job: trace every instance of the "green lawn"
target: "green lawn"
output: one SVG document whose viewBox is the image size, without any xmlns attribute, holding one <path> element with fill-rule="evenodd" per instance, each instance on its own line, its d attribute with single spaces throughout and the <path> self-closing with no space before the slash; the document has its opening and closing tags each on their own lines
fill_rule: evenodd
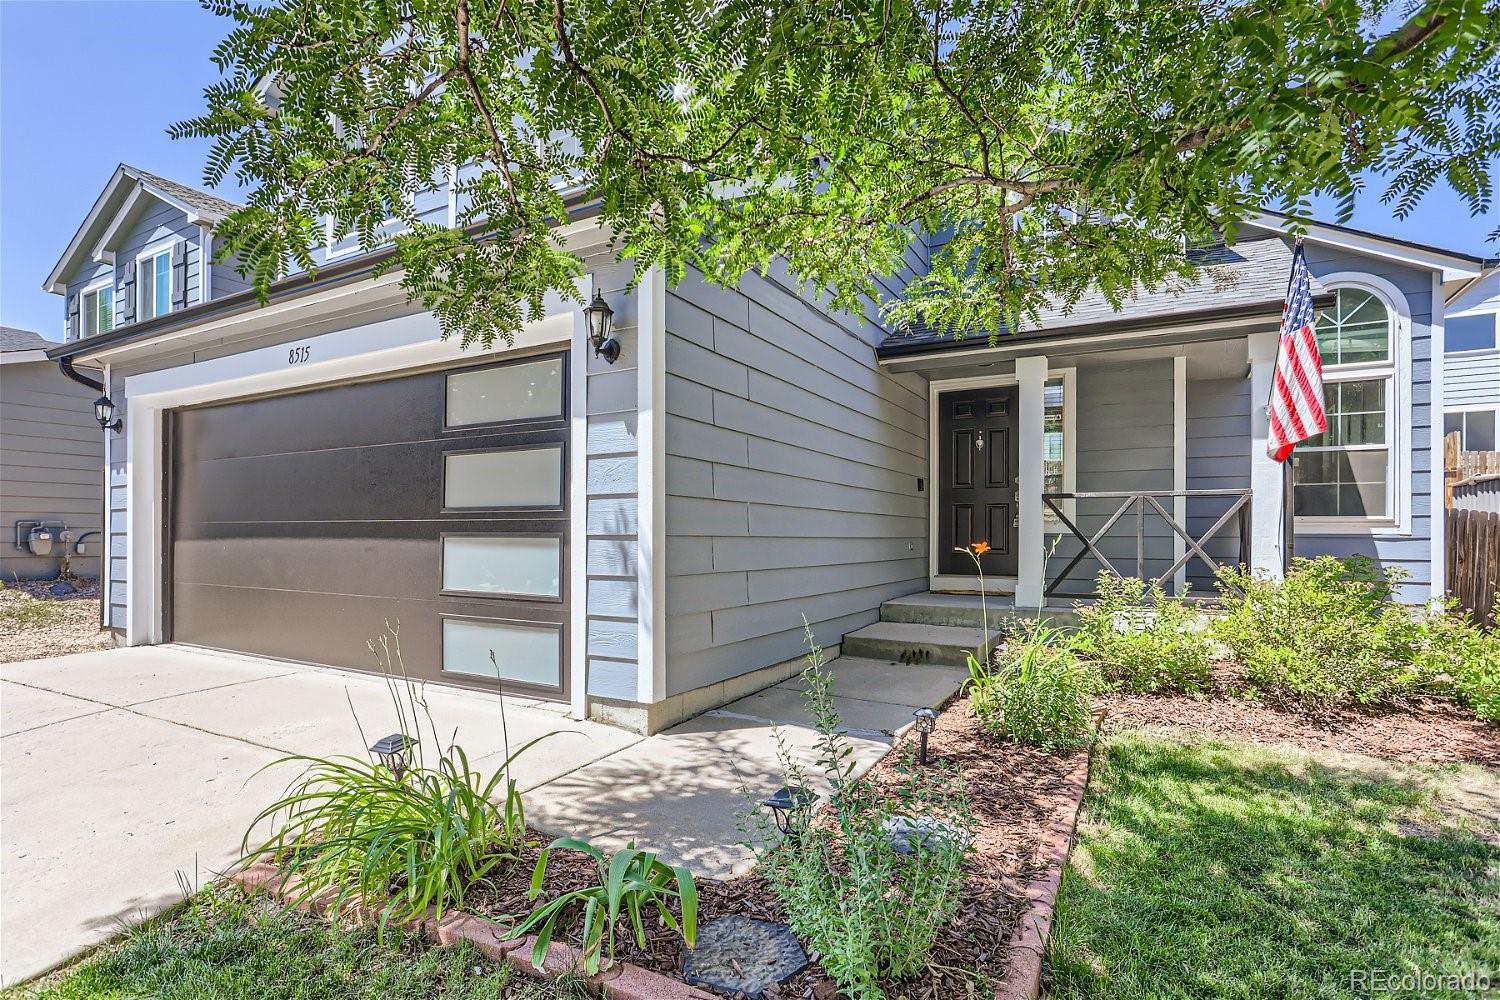
<svg viewBox="0 0 1500 1000">
<path fill-rule="evenodd" d="M 1351 986 L 1351 970 L 1374 969 L 1397 972 L 1486 973 L 1500 986 L 1500 849 L 1476 834 L 1479 821 L 1450 820 L 1436 795 L 1460 776 L 1458 769 L 1410 768 L 1362 758 L 1339 758 L 1335 767 L 1301 753 L 1208 742 L 1188 745 L 1126 734 L 1100 748 L 1074 858 L 1064 876 L 1052 944 L 1054 998 L 1308 998 L 1385 995 Z M 1480 784 L 1477 813 L 1493 816 L 1500 778 L 1470 770 L 1464 784 Z M 1461 989 L 1420 991 L 1423 998 L 1474 996 Z"/>
<path fill-rule="evenodd" d="M 202 891 L 177 916 L 148 924 L 74 968 L 31 987 L 5 992 L 5 998 L 35 997 L 39 1000 L 120 1000 L 140 998 L 178 1000 L 472 1000 L 574 1000 L 585 993 L 537 986 L 468 948 L 435 949 L 390 934 L 382 944 L 371 931 L 335 932 L 326 923 L 283 911 L 261 901 L 247 901 L 237 889 L 225 887 Z"/>
</svg>

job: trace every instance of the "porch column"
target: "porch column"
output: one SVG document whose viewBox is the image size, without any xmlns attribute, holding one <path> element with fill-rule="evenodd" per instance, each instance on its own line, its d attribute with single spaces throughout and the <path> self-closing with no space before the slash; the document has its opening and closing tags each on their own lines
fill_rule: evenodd
<svg viewBox="0 0 1500 1000">
<path fill-rule="evenodd" d="M 1251 508 L 1250 569 L 1257 574 L 1279 579 L 1282 575 L 1282 520 L 1284 508 L 1284 471 L 1282 465 L 1268 457 L 1269 421 L 1267 406 L 1271 391 L 1279 337 L 1277 331 L 1249 334 L 1247 339 L 1250 370 L 1251 438 L 1250 470 Z"/>
<path fill-rule="evenodd" d="M 1049 363 L 1045 356 L 1029 356 L 1016 359 L 1016 372 L 1019 392 L 1018 405 L 1019 426 L 1017 483 L 1018 529 L 1018 568 L 1015 600 L 1018 609 L 1028 610 L 1042 606 L 1045 583 L 1045 546 L 1042 495 L 1044 491 L 1044 392 Z"/>
</svg>

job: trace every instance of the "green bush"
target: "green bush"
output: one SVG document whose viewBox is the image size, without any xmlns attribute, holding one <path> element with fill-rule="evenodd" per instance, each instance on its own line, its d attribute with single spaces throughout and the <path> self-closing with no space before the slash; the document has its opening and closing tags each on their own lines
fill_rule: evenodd
<svg viewBox="0 0 1500 1000">
<path fill-rule="evenodd" d="M 1418 658 L 1422 674 L 1435 678 L 1435 683 L 1459 702 L 1473 709 L 1479 718 L 1500 724 L 1500 634 L 1482 632 L 1466 615 L 1459 612 L 1454 601 L 1442 610 L 1418 619 Z"/>
<path fill-rule="evenodd" d="M 268 859 L 300 877 L 296 894 L 298 902 L 332 889 L 334 911 L 354 903 L 380 908 L 382 933 L 388 920 L 411 920 L 432 907 L 439 913 L 462 906 L 467 890 L 499 865 L 518 861 L 526 830 L 522 800 L 509 771 L 515 759 L 550 733 L 509 753 L 489 778 L 472 768 L 463 749 L 453 744 L 440 751 L 434 766 L 427 766 L 420 741 L 411 767 L 394 771 L 382 764 L 351 756 L 325 757 L 289 755 L 266 766 L 298 765 L 303 769 L 284 794 L 255 817 L 242 844 L 247 860 Z M 396 629 L 392 628 L 370 647 L 387 672 L 402 734 L 413 738 L 420 716 L 426 716 L 432 746 L 442 746 L 419 686 L 406 679 Z M 272 831 L 258 846 L 250 849 L 251 835 L 265 821 Z"/>
<path fill-rule="evenodd" d="M 1087 742 L 1091 731 L 1092 697 L 1102 684 L 1096 668 L 1075 653 L 1073 639 L 1060 629 L 1037 622 L 1027 624 L 996 652 L 994 668 L 984 668 L 971 656 L 966 687 L 975 716 L 994 735 L 1051 751 L 1075 748 Z"/>
<path fill-rule="evenodd" d="M 694 879 L 689 869 L 665 865 L 655 854 L 636 849 L 633 842 L 610 858 L 588 842 L 573 838 L 559 838 L 542 850 L 535 867 L 529 895 L 534 901 L 541 893 L 551 852 L 559 848 L 582 852 L 594 860 L 599 878 L 595 884 L 567 892 L 538 907 L 510 931 L 511 938 L 536 930 L 536 939 L 532 951 L 532 965 L 541 970 L 551 942 L 565 913 L 581 904 L 583 908 L 582 935 L 585 973 L 592 975 L 599 973 L 606 950 L 611 963 L 616 955 L 616 925 L 620 915 L 628 916 L 639 948 L 647 948 L 644 918 L 654 908 L 660 921 L 680 933 L 689 949 L 695 945 L 697 924 L 697 893 Z M 670 909 L 674 900 L 680 905 L 680 922 Z"/>
<path fill-rule="evenodd" d="M 1427 683 L 1431 675 L 1419 656 L 1422 629 L 1410 610 L 1392 600 L 1394 590 L 1408 574 L 1397 568 L 1378 569 L 1369 558 L 1320 556 L 1312 559 L 1297 558 L 1283 581 L 1263 579 L 1237 567 L 1220 571 L 1220 588 L 1226 613 L 1212 625 L 1211 634 L 1244 663 L 1249 683 L 1273 698 L 1321 711 L 1349 703 L 1369 705 L 1395 702 Z"/>
<path fill-rule="evenodd" d="M 962 862 L 974 830 L 967 796 L 957 772 L 937 764 L 915 768 L 908 745 L 902 765 L 906 778 L 896 795 L 884 798 L 870 781 L 854 779 L 853 749 L 847 744 L 833 699 L 832 676 L 825 668 L 822 653 L 809 634 L 806 700 L 817 730 L 816 766 L 834 792 L 830 822 L 807 822 L 808 816 L 761 856 L 762 869 L 797 935 L 806 940 L 843 995 L 860 1000 L 879 1000 L 886 995 L 882 984 L 912 976 L 926 966 L 938 929 L 952 917 L 964 879 Z M 931 816 L 949 824 L 960 837 L 928 836 L 910 856 L 897 853 L 881 825 L 898 816 Z M 787 786 L 809 788 L 808 775 L 777 734 Z"/>
<path fill-rule="evenodd" d="M 1097 581 L 1097 602 L 1079 608 L 1080 629 L 1074 644 L 1079 653 L 1095 661 L 1109 684 L 1138 694 L 1162 691 L 1200 692 L 1211 685 L 1213 644 L 1205 632 L 1197 610 L 1184 598 L 1168 597 L 1158 582 L 1148 586 L 1138 578 L 1121 578 L 1102 570 Z"/>
</svg>

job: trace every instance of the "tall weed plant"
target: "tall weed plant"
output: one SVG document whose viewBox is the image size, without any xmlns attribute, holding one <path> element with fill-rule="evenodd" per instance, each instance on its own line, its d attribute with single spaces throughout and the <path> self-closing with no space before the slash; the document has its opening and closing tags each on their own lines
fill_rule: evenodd
<svg viewBox="0 0 1500 1000">
<path fill-rule="evenodd" d="M 843 994 L 856 1000 L 882 1000 L 889 984 L 917 975 L 927 965 L 938 929 L 953 915 L 964 879 L 962 864 L 974 828 L 967 795 L 957 772 L 937 765 L 916 768 L 908 746 L 902 765 L 905 779 L 897 795 L 884 798 L 872 782 L 854 779 L 855 753 L 843 734 L 833 692 L 833 678 L 809 629 L 805 698 L 817 732 L 814 766 L 833 793 L 829 810 L 814 821 L 804 813 L 803 822 L 762 855 L 762 869 L 796 933 L 807 941 Z M 898 854 L 882 824 L 900 815 L 932 815 L 959 831 L 959 837 L 929 836 L 911 855 Z M 809 788 L 809 774 L 777 734 L 787 785 Z"/>
<path fill-rule="evenodd" d="M 972 662 L 966 688 L 975 717 L 993 736 L 1051 751 L 1070 750 L 1088 743 L 1092 729 L 1092 700 L 1102 685 L 1097 669 L 1074 651 L 1074 638 L 1063 629 L 1035 621 L 1027 623 L 996 651 L 994 668 L 976 671 Z"/>
<path fill-rule="evenodd" d="M 464 750 L 450 739 L 446 744 L 439 737 L 421 684 L 407 677 L 400 649 L 398 626 L 388 624 L 383 635 L 369 644 L 386 677 L 401 734 L 417 741 L 411 766 L 400 773 L 362 757 L 289 755 L 267 766 L 301 768 L 284 794 L 257 815 L 241 844 L 247 860 L 269 859 L 299 878 L 293 895 L 299 901 L 333 890 L 332 907 L 336 912 L 352 904 L 377 907 L 382 933 L 388 921 L 410 920 L 433 908 L 440 914 L 462 905 L 469 889 L 499 866 L 518 861 L 526 830 L 523 804 L 510 770 L 515 759 L 546 736 L 531 741 L 511 753 L 506 735 L 506 756 L 488 777 L 472 766 Z M 252 835 L 263 822 L 270 825 L 270 834 L 251 848 Z M 441 748 L 430 765 L 423 747 Z M 500 721 L 503 735 L 508 728 L 502 704 Z"/>
<path fill-rule="evenodd" d="M 1197 609 L 1183 597 L 1169 597 L 1157 581 L 1148 585 L 1139 578 L 1123 578 L 1102 570 L 1096 581 L 1097 601 L 1079 607 L 1080 628 L 1075 639 L 1075 650 L 1096 662 L 1109 685 L 1134 693 L 1177 692 L 1201 692 L 1211 687 L 1213 648 Z"/>
</svg>

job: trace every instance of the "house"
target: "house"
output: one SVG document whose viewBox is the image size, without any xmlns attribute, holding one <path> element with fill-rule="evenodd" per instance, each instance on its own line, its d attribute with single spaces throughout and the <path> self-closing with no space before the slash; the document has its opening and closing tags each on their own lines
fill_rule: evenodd
<svg viewBox="0 0 1500 1000">
<path fill-rule="evenodd" d="M 1500 258 L 1484 261 L 1483 273 L 1475 277 L 1451 284 L 1447 289 L 1445 354 L 1443 363 L 1445 391 L 1444 417 L 1445 433 L 1459 432 L 1462 448 L 1472 451 L 1497 451 L 1497 424 L 1500 420 L 1500 345 L 1497 341 L 1497 329 L 1500 325 Z"/>
<path fill-rule="evenodd" d="M 1283 474 L 1265 455 L 1264 415 L 1292 246 L 1282 217 L 1266 214 L 1236 245 L 1199 254 L 1196 282 L 1134 297 L 1121 313 L 1089 299 L 1018 334 L 955 340 L 883 329 L 873 305 L 862 318 L 829 311 L 778 269 L 721 289 L 693 274 L 671 289 L 657 270 L 637 284 L 581 203 L 558 235 L 586 261 L 578 299 L 609 308 L 618 352 L 590 345 L 590 309 L 560 299 L 508 344 L 466 351 L 404 297 L 395 274 L 373 275 L 388 249 L 363 250 L 330 229 L 319 270 L 279 281 L 263 304 L 203 255 L 222 203 L 132 168 L 121 167 L 47 282 L 64 298 L 70 339 L 50 355 L 104 384 L 124 427 L 109 438 L 110 622 L 130 645 L 171 641 L 350 668 L 370 666 L 364 642 L 395 620 L 410 673 L 455 685 L 507 689 L 568 703 L 573 711 L 649 732 L 781 680 L 797 671 L 805 618 L 819 640 L 853 655 L 953 661 L 982 644 L 972 565 L 953 548 L 984 539 L 986 583 L 998 606 L 1036 608 L 1088 584 L 1100 560 L 1184 587 L 1210 578 L 1200 555 L 1281 571 Z M 1405 598 L 1425 600 L 1443 578 L 1439 484 L 1432 471 L 1442 405 L 1442 284 L 1478 274 L 1478 259 L 1339 227 L 1314 225 L 1305 238 L 1321 307 L 1333 432 L 1298 453 L 1295 551 L 1368 554 L 1410 572 Z M 415 198 L 419 213 L 451 220 L 456 207 L 440 180 Z M 897 297 L 937 244 L 922 242 L 883 289 Z"/>
<path fill-rule="evenodd" d="M 54 579 L 63 573 L 90 579 L 98 578 L 103 541 L 103 437 L 91 407 L 97 394 L 63 376 L 45 352 L 58 345 L 34 332 L 0 326 L 0 532 L 0 580 Z"/>
</svg>

